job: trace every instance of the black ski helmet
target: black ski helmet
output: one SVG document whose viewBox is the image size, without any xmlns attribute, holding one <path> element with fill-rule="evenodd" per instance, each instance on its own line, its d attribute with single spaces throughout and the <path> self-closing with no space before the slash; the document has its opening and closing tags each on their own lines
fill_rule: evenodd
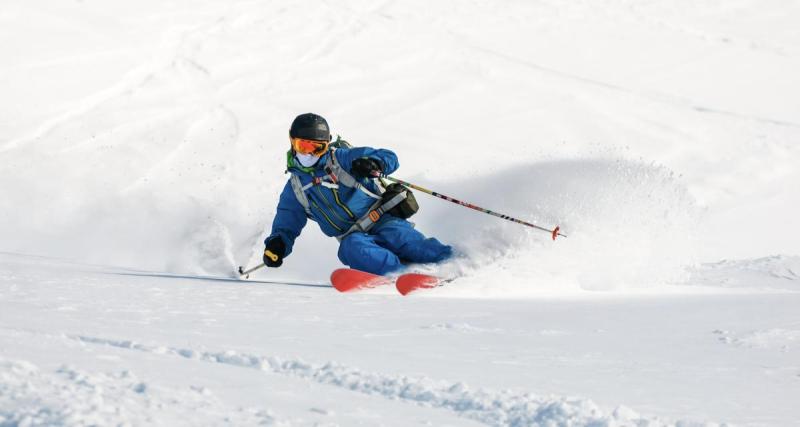
<svg viewBox="0 0 800 427">
<path fill-rule="evenodd" d="M 313 113 L 305 113 L 296 117 L 292 123 L 290 129 L 290 137 L 308 139 L 322 141 L 330 141 L 330 131 L 327 121 L 322 117 Z"/>
</svg>

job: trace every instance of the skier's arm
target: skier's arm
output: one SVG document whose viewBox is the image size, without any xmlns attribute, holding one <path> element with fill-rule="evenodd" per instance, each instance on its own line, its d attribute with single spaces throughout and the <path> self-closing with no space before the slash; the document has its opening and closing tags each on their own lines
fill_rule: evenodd
<svg viewBox="0 0 800 427">
<path fill-rule="evenodd" d="M 392 173 L 398 169 L 399 163 L 396 155 L 393 151 L 385 149 L 376 149 L 369 147 L 359 147 L 348 149 L 339 149 L 334 152 L 340 164 L 350 173 L 352 173 L 351 166 L 353 161 L 359 158 L 368 158 L 376 160 L 380 163 L 382 172 L 387 175 Z"/>
<path fill-rule="evenodd" d="M 289 181 L 288 180 L 280 196 L 276 214 L 272 224 L 272 230 L 270 236 L 265 239 L 265 245 L 268 245 L 271 239 L 279 236 L 285 245 L 285 250 L 284 257 L 288 256 L 292 251 L 295 240 L 300 234 L 307 222 L 305 210 L 296 197 Z"/>
</svg>

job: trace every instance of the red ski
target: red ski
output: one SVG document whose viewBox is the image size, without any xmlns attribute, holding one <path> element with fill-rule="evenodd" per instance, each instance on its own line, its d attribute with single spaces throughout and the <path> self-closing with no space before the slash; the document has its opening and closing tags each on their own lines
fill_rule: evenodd
<svg viewBox="0 0 800 427">
<path fill-rule="evenodd" d="M 330 279 L 334 288 L 341 292 L 350 292 L 359 290 L 372 288 L 393 283 L 394 279 L 389 277 L 377 275 L 350 268 L 342 268 L 334 271 L 331 275 Z"/>
<path fill-rule="evenodd" d="M 438 277 L 424 274 L 414 273 L 407 273 L 409 274 L 404 274 L 398 277 L 396 281 L 396 287 L 400 294 L 405 295 L 417 290 L 434 288 L 448 282 L 442 280 Z"/>
<path fill-rule="evenodd" d="M 395 283 L 396 288 L 400 294 L 405 295 L 417 290 L 434 288 L 442 285 L 452 280 L 452 279 L 443 280 L 435 276 L 417 273 L 409 273 L 394 277 L 383 276 L 348 268 L 342 268 L 334 271 L 331 275 L 331 282 L 334 288 L 341 292 L 351 292 L 378 287 Z"/>
</svg>

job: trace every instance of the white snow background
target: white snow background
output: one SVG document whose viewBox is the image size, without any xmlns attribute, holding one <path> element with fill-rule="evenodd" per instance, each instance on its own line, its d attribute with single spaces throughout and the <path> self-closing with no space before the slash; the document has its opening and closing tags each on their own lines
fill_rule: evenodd
<svg viewBox="0 0 800 427">
<path fill-rule="evenodd" d="M 0 425 L 438 425 L 800 425 L 800 24 L 800 2 L 784 0 L 415 1 L 192 1 L 4 0 L 0 8 Z M 460 256 L 444 265 L 414 268 L 460 278 L 444 287 L 403 297 L 387 288 L 343 296 L 328 287 L 327 276 L 338 266 L 335 243 L 310 222 L 282 269 L 256 272 L 248 283 L 235 280 L 235 267 L 257 265 L 283 184 L 288 127 L 296 114 L 318 112 L 351 144 L 393 149 L 400 158 L 399 178 L 548 228 L 559 223 L 567 237 L 552 242 L 547 234 L 417 193 L 422 211 L 412 219 L 420 230 L 455 246 Z"/>
</svg>

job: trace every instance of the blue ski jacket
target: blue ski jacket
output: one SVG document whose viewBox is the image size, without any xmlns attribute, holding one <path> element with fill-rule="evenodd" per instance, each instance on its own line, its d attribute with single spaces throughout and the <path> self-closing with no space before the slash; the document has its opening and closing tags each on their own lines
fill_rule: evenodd
<svg viewBox="0 0 800 427">
<path fill-rule="evenodd" d="M 338 236 L 348 231 L 355 222 L 368 213 L 375 200 L 356 188 L 340 185 L 336 188 L 320 185 L 312 185 L 305 192 L 309 202 L 311 215 L 307 216 L 306 211 L 295 196 L 290 179 L 285 185 L 280 197 L 275 217 L 273 221 L 271 234 L 265 239 L 265 243 L 276 236 L 280 236 L 286 246 L 285 257 L 291 253 L 294 243 L 309 219 L 316 222 L 324 234 L 331 236 Z M 365 147 L 343 148 L 327 151 L 315 165 L 307 168 L 299 165 L 290 151 L 287 157 L 287 172 L 298 176 L 304 187 L 316 178 L 321 179 L 327 175 L 324 169 L 329 156 L 334 155 L 340 166 L 350 173 L 353 160 L 364 157 L 375 159 L 380 162 L 384 174 L 392 174 L 399 166 L 397 156 L 390 150 Z M 360 179 L 361 184 L 374 193 L 380 193 L 371 179 Z"/>
</svg>

